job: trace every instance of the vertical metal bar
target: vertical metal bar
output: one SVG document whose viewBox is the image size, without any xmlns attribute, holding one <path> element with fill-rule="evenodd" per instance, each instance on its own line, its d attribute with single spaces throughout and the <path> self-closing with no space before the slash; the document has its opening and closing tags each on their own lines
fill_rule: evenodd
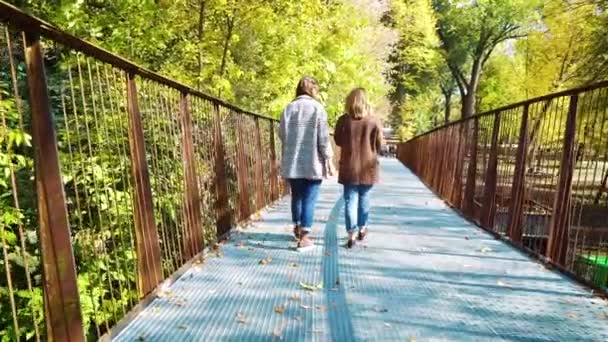
<svg viewBox="0 0 608 342">
<path fill-rule="evenodd" d="M 160 248 L 158 234 L 154 218 L 154 212 L 149 172 L 146 159 L 143 129 L 137 95 L 137 91 L 134 74 L 130 72 L 127 76 L 127 105 L 129 120 L 129 130 L 128 130 L 133 181 L 135 194 L 134 199 L 136 244 L 138 272 L 139 294 L 142 298 L 152 291 L 162 280 Z"/>
<path fill-rule="evenodd" d="M 477 157 L 477 150 L 479 135 L 479 122 L 477 116 L 472 120 L 473 126 L 473 130 L 469 148 L 470 154 L 470 158 L 467 171 L 467 178 L 465 187 L 465 191 L 463 207 L 463 212 L 468 218 L 472 218 L 474 214 L 474 199 L 476 188 Z"/>
<path fill-rule="evenodd" d="M 40 38 L 37 34 L 26 33 L 25 38 L 26 48 L 25 52 L 32 119 L 37 200 L 38 208 L 40 241 L 43 264 L 43 287 L 46 318 L 47 336 L 50 341 L 84 341 L 84 335 L 75 264 L 71 241 L 71 234 L 69 226 L 65 195 L 61 175 L 58 149 L 49 99 Z"/>
<path fill-rule="evenodd" d="M 273 201 L 278 200 L 280 196 L 279 191 L 279 183 L 280 181 L 278 173 L 278 162 L 276 153 L 275 130 L 275 126 L 273 122 L 270 122 L 270 144 L 271 152 L 270 150 L 271 156 L 270 176 L 271 186 L 271 197 Z"/>
<path fill-rule="evenodd" d="M 229 206 L 228 186 L 226 176 L 226 172 L 225 149 L 222 134 L 222 125 L 219 105 L 215 102 L 213 105 L 214 135 L 215 163 L 215 182 L 216 199 L 215 206 L 217 218 L 216 225 L 218 236 L 221 236 L 231 228 L 232 221 L 232 217 Z"/>
<path fill-rule="evenodd" d="M 247 185 L 248 174 L 245 147 L 248 143 L 244 138 L 245 134 L 242 121 L 243 117 L 237 114 L 235 118 L 236 124 L 236 132 L 237 138 L 236 155 L 237 179 L 238 193 L 239 211 L 238 209 L 239 217 L 238 215 L 239 220 L 244 220 L 251 214 L 250 203 L 250 196 L 249 189 Z"/>
<path fill-rule="evenodd" d="M 462 198 L 463 200 L 462 191 L 462 182 L 464 163 L 466 156 L 466 140 L 465 136 L 466 132 L 466 124 L 460 124 L 457 135 L 458 139 L 458 143 L 457 154 L 453 157 L 456 158 L 454 185 L 454 188 L 452 196 L 452 202 L 454 206 L 459 209 L 462 209 Z"/>
<path fill-rule="evenodd" d="M 570 102 L 566 124 L 562 157 L 561 162 L 559 179 L 554 200 L 552 217 L 551 217 L 549 238 L 547 250 L 547 257 L 556 263 L 562 265 L 565 263 L 568 245 L 568 232 L 570 216 L 571 188 L 574 168 L 576 161 L 575 157 L 576 139 L 576 125 L 578 101 L 578 95 L 574 95 L 570 97 Z"/>
<path fill-rule="evenodd" d="M 494 222 L 496 207 L 497 170 L 498 158 L 498 142 L 500 127 L 501 112 L 497 112 L 494 117 L 494 122 L 492 136 L 491 146 L 485 178 L 483 201 L 480 220 L 481 225 L 489 229 L 494 229 Z"/>
<path fill-rule="evenodd" d="M 187 93 L 182 92 L 180 100 L 180 110 L 182 125 L 182 149 L 185 179 L 185 204 L 184 208 L 186 216 L 186 230 L 190 233 L 185 235 L 190 240 L 184 245 L 190 249 L 186 251 L 188 258 L 191 258 L 203 249 L 203 235 L 201 207 L 201 201 L 196 170 L 196 159 L 194 151 L 193 134 L 193 125 L 189 102 L 189 97 Z"/>
<path fill-rule="evenodd" d="M 523 210 L 525 198 L 525 180 L 526 158 L 528 147 L 528 127 L 529 103 L 523 107 L 523 112 L 521 120 L 515 164 L 510 200 L 508 216 L 507 229 L 508 235 L 511 240 L 518 243 L 522 241 Z"/>
<path fill-rule="evenodd" d="M 265 205 L 265 198 L 263 162 L 264 161 L 262 153 L 263 148 L 261 138 L 261 130 L 259 118 L 255 116 L 255 171 L 254 169 L 255 175 L 256 201 L 256 210 L 261 210 Z"/>
</svg>

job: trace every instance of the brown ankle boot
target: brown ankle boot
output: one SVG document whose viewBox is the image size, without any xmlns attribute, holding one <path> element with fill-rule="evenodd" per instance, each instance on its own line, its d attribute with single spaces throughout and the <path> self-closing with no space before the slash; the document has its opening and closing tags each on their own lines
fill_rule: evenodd
<svg viewBox="0 0 608 342">
<path fill-rule="evenodd" d="M 301 235 L 302 233 L 301 228 L 297 225 L 295 225 L 293 231 L 294 236 L 297 242 L 298 241 L 301 239 Z"/>
<path fill-rule="evenodd" d="M 298 243 L 298 249 L 309 249 L 313 247 L 314 247 L 314 243 L 310 236 L 310 233 L 305 231 L 301 231 L 301 235 L 300 239 Z"/>
</svg>

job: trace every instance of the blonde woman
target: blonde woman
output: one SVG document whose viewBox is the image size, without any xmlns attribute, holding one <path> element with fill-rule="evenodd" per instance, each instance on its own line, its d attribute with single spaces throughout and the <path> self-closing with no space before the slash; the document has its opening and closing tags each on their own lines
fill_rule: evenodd
<svg viewBox="0 0 608 342">
<path fill-rule="evenodd" d="M 333 174 L 335 169 L 332 163 L 333 152 L 331 147 L 327 119 L 327 114 L 323 106 L 317 99 L 319 88 L 316 80 L 310 77 L 303 77 L 299 82 L 296 89 L 296 98 L 286 107 L 281 115 L 279 134 L 282 144 L 281 174 L 289 182 L 291 190 L 291 203 L 292 219 L 294 226 L 294 235 L 298 242 L 298 249 L 304 250 L 315 246 L 310 236 L 314 219 L 314 212 L 322 179 Z"/>
<path fill-rule="evenodd" d="M 363 240 L 368 232 L 367 224 L 369 215 L 370 205 L 369 192 L 378 181 L 379 166 L 378 155 L 383 143 L 382 128 L 379 120 L 372 115 L 366 92 L 364 88 L 356 88 L 347 96 L 345 106 L 345 114 L 340 117 L 336 125 L 334 137 L 336 144 L 341 148 L 338 181 L 344 188 L 345 221 L 348 238 L 347 247 L 351 248 L 355 245 L 356 239 Z"/>
</svg>

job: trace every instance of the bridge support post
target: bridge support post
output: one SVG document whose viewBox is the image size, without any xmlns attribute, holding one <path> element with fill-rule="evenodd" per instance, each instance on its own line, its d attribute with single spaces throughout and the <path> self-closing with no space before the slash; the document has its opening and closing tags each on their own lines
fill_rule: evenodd
<svg viewBox="0 0 608 342">
<path fill-rule="evenodd" d="M 255 207 L 257 211 L 261 210 L 266 204 L 265 197 L 265 188 L 262 149 L 263 149 L 261 135 L 260 119 L 257 117 L 255 117 L 255 153 L 254 151 L 255 159 L 255 167 L 254 171 L 255 175 L 256 203 Z"/>
<path fill-rule="evenodd" d="M 477 160 L 477 149 L 479 133 L 479 122 L 477 116 L 471 120 L 473 125 L 472 131 L 472 136 L 469 142 L 469 147 L 470 159 L 468 164 L 463 207 L 463 212 L 465 216 L 471 219 L 473 218 L 475 210 L 474 206 L 475 206 L 474 200 L 476 188 Z"/>
<path fill-rule="evenodd" d="M 496 209 L 496 199 L 497 177 L 498 149 L 498 141 L 500 126 L 501 112 L 494 113 L 494 120 L 490 153 L 485 178 L 483 202 L 480 221 L 482 226 L 486 227 L 488 229 L 493 230 L 494 226 L 494 221 Z"/>
<path fill-rule="evenodd" d="M 528 126 L 529 104 L 526 104 L 523 109 L 519 134 L 517 152 L 516 151 L 515 169 L 513 177 L 508 216 L 507 228 L 508 236 L 513 242 L 520 243 L 522 242 L 523 209 L 525 200 L 525 181 L 526 159 L 528 144 Z"/>
<path fill-rule="evenodd" d="M 578 101 L 578 95 L 572 95 L 570 101 L 565 132 L 559 179 L 553 206 L 553 212 L 551 217 L 549 239 L 547 249 L 547 257 L 554 262 L 560 265 L 564 265 L 566 260 L 568 245 L 568 234 L 571 206 L 571 188 L 574 168 L 576 160 L 575 154 L 576 138 L 576 125 Z"/>
<path fill-rule="evenodd" d="M 236 122 L 236 161 L 237 175 L 238 197 L 238 221 L 247 219 L 251 215 L 250 198 L 249 188 L 247 183 L 249 170 L 247 158 L 246 149 L 250 143 L 245 138 L 245 134 L 243 126 L 242 117 L 238 116 L 235 118 Z"/>
<path fill-rule="evenodd" d="M 185 179 L 185 195 L 184 216 L 186 219 L 186 232 L 183 243 L 186 259 L 190 259 L 203 249 L 204 241 L 202 224 L 201 219 L 201 203 L 196 166 L 196 157 L 194 152 L 193 133 L 192 125 L 193 127 L 192 117 L 189 104 L 189 97 L 187 93 L 182 92 L 180 100 L 180 114 L 182 126 L 182 150 Z"/>
<path fill-rule="evenodd" d="M 131 165 L 134 188 L 134 210 L 138 279 L 138 286 L 139 296 L 143 297 L 151 292 L 163 280 L 161 261 L 159 239 L 154 217 L 154 210 L 149 173 L 146 157 L 143 129 L 137 95 L 137 90 L 134 73 L 128 73 L 127 78 L 127 94 L 129 125 L 128 133 L 129 139 Z"/>
<path fill-rule="evenodd" d="M 275 130 L 275 126 L 273 122 L 270 122 L 270 150 L 271 155 L 270 176 L 271 195 L 272 201 L 278 200 L 280 196 L 280 188 L 279 168 L 276 151 Z"/>
<path fill-rule="evenodd" d="M 72 246 L 65 194 L 62 180 L 57 141 L 50 104 L 39 34 L 25 33 L 25 53 L 32 120 L 32 134 L 34 150 L 35 172 L 41 254 L 42 255 L 43 291 L 47 337 L 49 341 L 84 341 L 84 335 L 75 263 Z"/>
<path fill-rule="evenodd" d="M 213 103 L 214 126 L 214 147 L 215 151 L 214 155 L 215 173 L 215 181 L 216 199 L 215 203 L 216 215 L 216 226 L 218 237 L 229 231 L 231 227 L 233 219 L 229 204 L 228 187 L 226 179 L 226 173 L 225 150 L 222 133 L 222 121 L 218 103 Z"/>
</svg>

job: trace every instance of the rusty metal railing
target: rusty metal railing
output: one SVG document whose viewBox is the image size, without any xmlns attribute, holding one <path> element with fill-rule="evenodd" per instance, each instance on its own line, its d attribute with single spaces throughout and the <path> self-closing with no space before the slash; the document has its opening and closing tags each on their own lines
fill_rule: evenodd
<svg viewBox="0 0 608 342">
<path fill-rule="evenodd" d="M 398 158 L 424 181 L 435 192 L 466 217 L 486 229 L 565 271 L 581 281 L 605 293 L 608 285 L 608 81 L 545 96 L 505 107 L 442 126 L 399 145 Z"/>
<path fill-rule="evenodd" d="M 0 246 L 0 339 L 22 341 L 36 340 L 75 341 L 97 339 L 128 318 L 130 312 L 153 297 L 160 282 L 175 276 L 187 265 L 202 256 L 201 252 L 228 232 L 234 224 L 245 221 L 262 208 L 281 197 L 287 191 L 279 177 L 280 143 L 276 136 L 278 125 L 275 119 L 248 112 L 184 85 L 144 69 L 126 60 L 65 33 L 0 1 Z"/>
</svg>

